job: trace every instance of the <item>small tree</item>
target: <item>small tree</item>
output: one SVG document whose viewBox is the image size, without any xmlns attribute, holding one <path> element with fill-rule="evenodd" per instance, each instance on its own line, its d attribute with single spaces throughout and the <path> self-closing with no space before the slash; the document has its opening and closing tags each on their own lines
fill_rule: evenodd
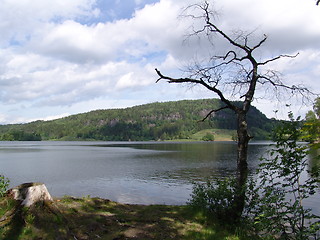
<svg viewBox="0 0 320 240">
<path fill-rule="evenodd" d="M 305 140 L 310 142 L 313 143 L 316 148 L 320 148 L 320 97 L 319 97 L 317 98 L 316 99 L 313 107 L 313 111 L 310 110 L 306 115 L 305 120 L 304 128 L 304 132 L 306 133 L 304 137 Z"/>
<path fill-rule="evenodd" d="M 318 169 L 308 170 L 308 160 L 309 146 L 298 142 L 301 138 L 302 132 L 301 128 L 302 126 L 301 121 L 293 119 L 293 115 L 289 114 L 291 122 L 285 122 L 277 128 L 274 135 L 275 145 L 270 152 L 269 156 L 261 159 L 261 163 L 258 169 L 258 174 L 259 184 L 252 183 L 248 194 L 249 200 L 247 216 L 251 219 L 255 229 L 260 236 L 280 236 L 284 239 L 294 239 L 298 240 L 311 239 L 317 239 L 320 223 L 320 218 L 312 213 L 311 210 L 304 206 L 305 200 L 316 193 L 316 189 L 318 189 Z M 308 177 L 303 176 L 307 171 Z"/>
<path fill-rule="evenodd" d="M 248 224 L 243 228 L 250 230 L 252 226 L 253 231 L 249 231 L 248 234 L 258 235 L 260 239 L 293 239 L 297 240 L 314 239 L 319 239 L 320 217 L 312 213 L 311 210 L 305 207 L 305 200 L 316 193 L 319 188 L 319 169 L 313 169 L 309 170 L 308 163 L 309 145 L 298 143 L 302 134 L 301 127 L 301 121 L 294 120 L 291 113 L 290 115 L 291 122 L 285 122 L 276 129 L 274 135 L 275 144 L 270 152 L 268 156 L 261 158 L 261 163 L 257 171 L 257 176 L 249 181 L 246 199 L 246 205 L 243 218 L 242 224 Z M 222 179 L 218 179 L 206 184 L 198 184 L 194 186 L 192 198 L 189 202 L 190 205 L 213 215 L 219 222 L 223 221 L 224 224 L 233 223 L 232 214 L 232 208 L 235 195 L 237 191 L 236 187 L 236 183 L 233 178 Z M 306 172 L 308 175 L 304 176 Z"/>
<path fill-rule="evenodd" d="M 251 138 L 248 131 L 247 114 L 251 106 L 258 85 L 262 86 L 266 90 L 270 85 L 275 91 L 275 95 L 281 89 L 289 90 L 293 94 L 300 93 L 303 95 L 309 92 L 306 88 L 294 85 L 290 86 L 283 83 L 279 77 L 276 71 L 269 70 L 265 67 L 270 63 L 276 61 L 282 58 L 293 58 L 297 56 L 281 55 L 259 61 L 261 55 L 255 53 L 262 47 L 267 40 L 266 34 L 259 41 L 254 41 L 251 33 L 247 34 L 243 31 L 239 31 L 235 34 L 229 34 L 218 26 L 215 22 L 215 12 L 209 8 L 209 4 L 206 0 L 203 4 L 197 4 L 189 6 L 186 10 L 186 12 L 191 9 L 192 13 L 187 15 L 196 21 L 202 20 L 202 28 L 195 30 L 190 36 L 204 36 L 208 38 L 210 43 L 214 45 L 215 39 L 219 39 L 228 44 L 229 48 L 223 53 L 210 56 L 204 64 L 198 62 L 194 64 L 188 69 L 189 77 L 177 78 L 171 77 L 163 74 L 160 70 L 156 69 L 156 72 L 159 77 L 157 81 L 166 80 L 170 83 L 177 83 L 181 84 L 186 83 L 200 85 L 216 94 L 225 105 L 217 109 L 213 109 L 206 117 L 207 118 L 213 113 L 226 109 L 230 109 L 237 115 L 237 140 L 238 144 L 237 165 L 238 192 L 235 197 L 233 212 L 235 218 L 240 218 L 244 207 L 245 196 L 244 187 L 246 182 L 248 169 L 247 162 L 248 144 Z M 226 95 L 230 93 L 233 100 L 238 97 L 242 104 L 235 104 Z"/>
</svg>

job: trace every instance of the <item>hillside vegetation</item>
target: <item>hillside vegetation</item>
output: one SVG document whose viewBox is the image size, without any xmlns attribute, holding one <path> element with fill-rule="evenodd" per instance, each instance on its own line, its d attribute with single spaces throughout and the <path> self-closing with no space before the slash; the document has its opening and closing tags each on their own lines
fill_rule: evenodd
<svg viewBox="0 0 320 240">
<path fill-rule="evenodd" d="M 116 141 L 135 141 L 158 140 L 181 140 L 185 139 L 198 140 L 230 140 L 235 133 L 236 125 L 236 117 L 232 111 L 224 110 L 217 113 L 213 113 L 206 121 L 200 122 L 212 109 L 219 108 L 222 104 L 218 99 L 204 99 L 202 100 L 189 100 L 166 102 L 161 103 L 159 102 L 121 109 L 97 110 L 86 113 L 78 114 L 59 119 L 48 121 L 39 121 L 23 124 L 13 124 L 0 126 L 0 140 L 7 140 L 93 140 Z M 248 113 L 248 120 L 251 134 L 257 139 L 268 139 L 268 134 L 273 127 L 274 121 L 269 119 L 253 106 Z M 224 134 L 223 137 L 219 133 Z"/>
</svg>

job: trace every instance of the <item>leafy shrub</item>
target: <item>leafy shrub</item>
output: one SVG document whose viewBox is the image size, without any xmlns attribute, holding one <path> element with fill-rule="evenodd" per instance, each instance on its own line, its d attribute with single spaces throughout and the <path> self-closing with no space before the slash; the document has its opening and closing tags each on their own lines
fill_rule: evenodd
<svg viewBox="0 0 320 240">
<path fill-rule="evenodd" d="M 199 183 L 194 185 L 193 192 L 191 196 L 192 197 L 188 204 L 193 207 L 200 210 L 205 212 L 214 218 L 221 220 L 225 222 L 233 221 L 233 214 L 232 210 L 234 205 L 234 198 L 237 190 L 236 186 L 236 180 L 233 178 L 226 178 L 222 179 L 216 179 L 212 182 L 208 180 L 206 184 Z"/>
<path fill-rule="evenodd" d="M 202 140 L 205 141 L 214 141 L 215 139 L 214 140 L 214 135 L 210 133 L 205 133 L 207 134 L 203 136 Z"/>
<path fill-rule="evenodd" d="M 268 157 L 261 158 L 261 163 L 258 168 L 256 178 L 258 181 L 251 179 L 246 183 L 246 205 L 242 216 L 247 229 L 252 229 L 251 234 L 259 236 L 259 239 L 295 239 L 299 240 L 312 239 L 319 239 L 320 223 L 320 217 L 312 213 L 311 210 L 304 206 L 304 201 L 311 196 L 315 194 L 318 189 L 319 177 L 319 169 L 308 169 L 308 162 L 309 146 L 299 142 L 302 132 L 299 118 L 295 120 L 291 113 L 289 115 L 291 122 L 285 122 L 274 131 L 274 138 L 275 144 L 270 152 Z M 228 224 L 233 216 L 232 210 L 235 203 L 234 199 L 238 191 L 236 179 L 218 179 L 212 182 L 209 181 L 205 184 L 196 184 L 193 189 L 192 198 L 189 202 L 189 204 L 210 214 Z M 307 171 L 307 177 L 304 176 Z"/>
<path fill-rule="evenodd" d="M 0 197 L 3 197 L 7 190 L 9 186 L 9 179 L 5 177 L 2 175 L 0 175 Z"/>
<path fill-rule="evenodd" d="M 247 217 L 252 219 L 254 230 L 261 236 L 266 237 L 270 235 L 275 236 L 280 236 L 284 239 L 318 239 L 316 234 L 319 234 L 320 218 L 312 213 L 311 210 L 304 206 L 304 201 L 311 196 L 315 194 L 318 187 L 317 182 L 317 177 L 314 176 L 319 170 L 308 170 L 308 160 L 309 146 L 299 143 L 301 136 L 301 125 L 299 118 L 294 120 L 292 114 L 289 114 L 291 122 L 285 122 L 274 131 L 274 135 L 275 145 L 269 153 L 269 156 L 261 159 L 261 163 L 258 169 L 258 175 L 259 183 L 253 184 L 253 180 L 249 186 L 247 194 L 248 198 L 248 208 Z M 306 171 L 308 175 L 306 180 L 303 175 Z"/>
</svg>

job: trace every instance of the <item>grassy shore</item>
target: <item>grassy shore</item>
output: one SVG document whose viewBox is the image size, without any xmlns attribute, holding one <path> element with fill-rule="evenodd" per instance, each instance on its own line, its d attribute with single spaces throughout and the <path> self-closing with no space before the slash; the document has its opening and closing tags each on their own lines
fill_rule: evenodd
<svg viewBox="0 0 320 240">
<path fill-rule="evenodd" d="M 236 130 L 220 129 L 204 129 L 206 130 L 202 130 L 196 133 L 191 136 L 191 139 L 197 141 L 201 141 L 204 137 L 207 134 L 211 134 L 214 136 L 214 140 L 217 141 L 233 141 L 233 139 L 236 135 Z"/>
<path fill-rule="evenodd" d="M 213 135 L 214 139 L 214 141 L 234 141 L 234 139 L 236 135 L 236 130 L 220 129 L 206 129 L 197 132 L 189 136 L 188 138 L 184 139 L 180 139 L 164 140 L 166 141 L 170 141 L 189 142 L 200 141 L 204 141 L 204 137 L 208 134 Z"/>
<path fill-rule="evenodd" d="M 0 239 L 78 239 L 108 239 L 112 240 L 131 239 L 188 239 L 192 240 L 219 239 L 237 240 L 244 239 L 237 236 L 234 230 L 226 229 L 225 227 L 211 221 L 201 214 L 194 211 L 187 206 L 145 205 L 136 205 L 122 204 L 99 198 L 81 198 L 65 197 L 61 199 L 56 199 L 52 202 L 37 203 L 29 208 L 21 208 L 16 201 L 4 198 L 0 202 Z"/>
</svg>

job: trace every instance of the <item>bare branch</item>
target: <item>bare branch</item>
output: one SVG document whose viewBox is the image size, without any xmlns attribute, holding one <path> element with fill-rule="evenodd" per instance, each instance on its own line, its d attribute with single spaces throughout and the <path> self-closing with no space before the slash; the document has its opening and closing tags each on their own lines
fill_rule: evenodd
<svg viewBox="0 0 320 240">
<path fill-rule="evenodd" d="M 211 27 L 210 31 L 212 32 L 216 32 L 218 33 L 224 38 L 231 44 L 234 46 L 239 48 L 243 50 L 248 53 L 249 51 L 247 47 L 238 43 L 230 38 L 227 34 L 226 34 L 214 24 L 211 22 L 210 21 L 210 17 L 208 13 L 207 15 L 207 19 L 206 23 L 208 27 Z"/>
<path fill-rule="evenodd" d="M 227 53 L 223 58 L 223 60 L 226 60 L 230 53 L 231 54 L 232 53 L 234 55 L 232 59 L 236 59 L 237 57 L 237 53 L 236 55 L 235 51 L 231 50 L 228 52 Z"/>
<path fill-rule="evenodd" d="M 213 113 L 215 113 L 222 110 L 230 108 L 231 107 L 225 106 L 223 107 L 222 107 L 218 109 L 211 110 L 202 120 L 199 120 L 199 122 L 203 122 Z"/>
<path fill-rule="evenodd" d="M 264 37 L 257 45 L 252 48 L 252 51 L 260 47 L 267 39 L 267 35 L 264 35 Z"/>
<path fill-rule="evenodd" d="M 279 87 L 282 88 L 292 91 L 292 93 L 297 92 L 298 92 L 302 95 L 316 95 L 306 87 L 305 87 L 301 85 L 296 86 L 296 85 L 289 86 L 289 85 L 284 84 L 280 81 L 276 81 L 270 77 L 263 75 L 264 76 L 259 76 L 259 79 L 263 79 L 266 80 L 265 82 L 259 81 L 260 84 L 270 83 L 273 86 L 277 88 Z"/>
<path fill-rule="evenodd" d="M 205 32 L 205 30 L 207 30 L 211 33 L 217 33 L 227 40 L 230 43 L 234 46 L 238 48 L 240 48 L 247 52 L 248 50 L 245 45 L 241 45 L 231 38 L 223 31 L 214 24 L 211 20 L 212 17 L 217 15 L 217 12 L 210 10 L 209 5 L 210 5 L 208 1 L 204 1 L 204 3 L 202 4 L 194 4 L 188 7 L 187 9 L 194 7 L 199 9 L 203 11 L 203 15 L 197 16 L 191 14 L 186 16 L 190 16 L 194 19 L 199 19 L 203 18 L 205 20 L 205 24 L 203 28 L 199 30 L 194 32 L 197 36 L 200 33 Z M 211 34 L 206 34 L 209 35 Z"/>
<path fill-rule="evenodd" d="M 155 70 L 157 73 L 159 77 L 156 82 L 157 83 L 161 80 L 163 79 L 168 81 L 170 83 L 197 83 L 201 84 L 202 81 L 200 80 L 198 80 L 190 78 L 173 78 L 166 76 L 165 76 L 156 68 Z"/>
<path fill-rule="evenodd" d="M 219 96 L 220 100 L 226 104 L 229 108 L 235 111 L 239 111 L 239 109 L 227 99 L 225 97 L 221 91 L 214 86 L 212 86 L 201 79 L 183 78 L 174 78 L 163 75 L 157 68 L 155 70 L 159 77 L 156 82 L 157 84 L 161 79 L 167 80 L 168 83 L 194 83 L 199 84 L 205 87 L 209 90 L 214 92 Z"/>
<path fill-rule="evenodd" d="M 240 62 L 248 58 L 249 57 L 245 56 L 240 58 L 237 57 L 237 53 L 233 50 L 231 50 L 224 55 L 226 56 L 215 56 L 211 59 L 221 59 L 226 62 L 222 62 L 221 65 L 227 64 L 225 65 L 227 65 L 231 63 L 236 61 L 239 62 Z M 230 56 L 228 55 L 233 54 L 233 56 L 230 60 L 226 61 L 226 59 Z"/>
<path fill-rule="evenodd" d="M 280 55 L 274 58 L 267 60 L 264 62 L 258 63 L 258 65 L 265 65 L 269 63 L 277 60 L 281 58 L 294 58 L 298 56 L 300 54 L 298 53 L 295 55 Z"/>
</svg>

